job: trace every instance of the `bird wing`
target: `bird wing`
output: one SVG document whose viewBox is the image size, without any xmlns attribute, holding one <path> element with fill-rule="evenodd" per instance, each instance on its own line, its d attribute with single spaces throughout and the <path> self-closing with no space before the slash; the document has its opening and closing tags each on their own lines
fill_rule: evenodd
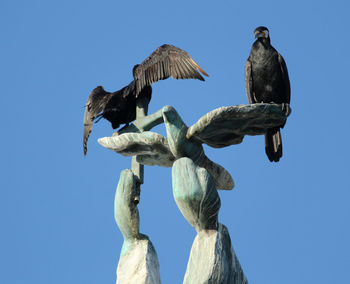
<svg viewBox="0 0 350 284">
<path fill-rule="evenodd" d="M 247 62 L 246 60 L 245 71 L 245 80 L 246 92 L 249 104 L 255 103 L 256 101 L 254 97 L 253 86 L 253 84 L 251 72 L 251 63 L 248 58 Z"/>
<path fill-rule="evenodd" d="M 156 49 L 150 56 L 134 69 L 134 78 L 137 87 L 136 92 L 136 97 L 144 87 L 160 80 L 168 79 L 170 76 L 175 79 L 198 79 L 204 82 L 204 79 L 198 71 L 198 70 L 206 76 L 209 76 L 190 56 L 187 52 L 174 46 L 165 44 Z"/>
<path fill-rule="evenodd" d="M 94 89 L 91 93 L 86 104 L 85 108 L 84 119 L 83 142 L 84 155 L 86 155 L 87 151 L 87 142 L 90 134 L 92 130 L 92 127 L 94 119 L 103 111 L 110 98 L 112 93 L 107 92 L 102 88 L 104 87 L 99 86 Z"/>
<path fill-rule="evenodd" d="M 290 86 L 290 82 L 289 78 L 288 71 L 286 64 L 282 56 L 278 52 L 278 60 L 281 68 L 282 74 L 282 78 L 286 87 L 286 100 L 288 103 L 289 105 L 290 101 L 290 95 L 291 91 Z"/>
</svg>

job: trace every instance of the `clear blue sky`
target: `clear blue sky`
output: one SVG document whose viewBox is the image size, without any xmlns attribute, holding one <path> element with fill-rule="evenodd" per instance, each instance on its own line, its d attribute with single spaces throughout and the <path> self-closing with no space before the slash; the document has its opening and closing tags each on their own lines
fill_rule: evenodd
<svg viewBox="0 0 350 284">
<path fill-rule="evenodd" d="M 0 283 L 7 284 L 38 283 L 114 283 L 117 263 L 123 238 L 113 218 L 113 202 L 120 171 L 130 167 L 130 160 L 103 148 L 97 142 L 97 138 L 111 135 L 113 131 L 107 121 L 99 121 L 90 135 L 88 156 L 84 159 L 82 149 L 83 107 L 92 89 L 100 84 L 111 92 L 120 89 L 132 80 L 132 66 L 144 59 L 157 47 L 166 42 L 185 49 L 210 75 L 206 82 L 165 80 L 154 85 L 150 113 L 166 105 L 174 106 L 187 124 L 191 125 L 207 112 L 218 107 L 247 103 L 244 84 L 244 65 L 252 46 L 254 28 L 263 24 L 270 29 L 272 43 L 285 58 L 289 70 L 292 92 L 292 113 L 283 132 L 284 155 L 280 163 L 270 163 L 264 154 L 264 137 L 246 137 L 242 144 L 222 149 L 205 148 L 206 154 L 213 160 L 228 169 L 237 184 L 231 192 L 220 192 L 222 203 L 219 220 L 228 227 L 235 250 L 250 283 L 280 284 L 311 283 L 350 283 L 350 239 L 349 216 L 350 210 L 349 89 L 349 1 L 341 1 L 105 1 L 17 1 L 1 0 L 0 5 L 0 38 L 1 130 Z M 178 211 L 172 195 L 170 168 L 146 167 L 140 206 L 141 232 L 150 236 L 159 256 L 162 283 L 182 283 L 195 232 Z M 157 127 L 156 132 L 165 133 L 163 127 Z"/>
</svg>

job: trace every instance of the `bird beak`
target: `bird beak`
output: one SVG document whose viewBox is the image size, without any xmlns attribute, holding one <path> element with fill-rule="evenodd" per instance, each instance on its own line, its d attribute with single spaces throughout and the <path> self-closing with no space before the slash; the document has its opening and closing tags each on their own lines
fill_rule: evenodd
<svg viewBox="0 0 350 284">
<path fill-rule="evenodd" d="M 261 37 L 265 37 L 265 33 L 262 31 L 255 31 L 254 36 L 256 38 Z"/>
</svg>

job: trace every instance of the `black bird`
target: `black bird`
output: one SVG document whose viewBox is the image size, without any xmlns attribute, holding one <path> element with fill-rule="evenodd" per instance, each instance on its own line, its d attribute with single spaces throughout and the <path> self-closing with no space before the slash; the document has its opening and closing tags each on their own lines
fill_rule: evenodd
<svg viewBox="0 0 350 284">
<path fill-rule="evenodd" d="M 289 108 L 290 100 L 290 84 L 287 67 L 283 58 L 271 44 L 270 42 L 269 31 L 266 27 L 261 26 L 254 29 L 254 35 L 256 40 L 252 46 L 251 51 L 245 66 L 245 75 L 246 91 L 249 103 L 271 103 L 282 104 L 282 107 Z M 269 129 L 265 135 L 265 150 L 268 157 L 271 162 L 278 162 L 282 156 L 282 141 L 280 129 L 284 127 L 284 123 L 280 127 Z"/>
<path fill-rule="evenodd" d="M 138 99 L 146 98 L 148 102 L 151 100 L 152 92 L 151 84 L 158 81 L 171 77 L 175 79 L 198 79 L 204 82 L 204 79 L 197 70 L 206 76 L 208 75 L 189 55 L 186 51 L 171 45 L 164 44 L 158 48 L 147 58 L 140 64 L 134 66 L 133 71 L 134 80 L 127 86 L 118 91 L 111 93 L 104 90 L 102 86 L 95 88 L 90 95 L 85 107 L 84 120 L 83 142 L 84 156 L 87 152 L 87 144 L 88 138 L 92 130 L 93 121 L 96 119 L 104 118 L 111 122 L 113 130 L 117 128 L 122 124 L 128 124 L 136 118 L 136 104 Z"/>
</svg>

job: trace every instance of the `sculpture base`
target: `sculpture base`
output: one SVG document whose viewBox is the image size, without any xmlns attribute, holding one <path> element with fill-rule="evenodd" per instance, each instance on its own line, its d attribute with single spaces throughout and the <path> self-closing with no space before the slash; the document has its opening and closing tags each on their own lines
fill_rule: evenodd
<svg viewBox="0 0 350 284">
<path fill-rule="evenodd" d="M 121 256 L 118 264 L 117 273 L 117 284 L 133 283 L 138 284 L 161 284 L 160 278 L 158 258 L 155 250 L 152 243 L 147 236 L 140 234 L 142 237 L 142 239 L 134 241 L 131 246 L 127 251 L 127 253 Z"/>
<path fill-rule="evenodd" d="M 198 283 L 245 284 L 249 284 L 243 272 L 240 264 L 231 244 L 230 236 L 227 229 L 223 224 L 219 224 L 218 230 L 203 230 L 198 233 L 193 243 L 187 268 L 183 283 L 186 284 Z"/>
</svg>

